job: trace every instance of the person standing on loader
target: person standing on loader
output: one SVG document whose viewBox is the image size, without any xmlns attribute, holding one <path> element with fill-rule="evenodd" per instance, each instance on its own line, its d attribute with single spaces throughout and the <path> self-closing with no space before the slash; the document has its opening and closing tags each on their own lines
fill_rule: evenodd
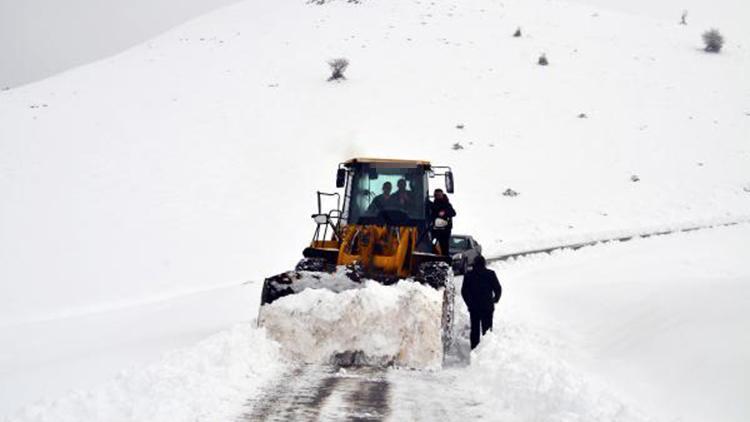
<svg viewBox="0 0 750 422">
<path fill-rule="evenodd" d="M 480 338 L 480 328 L 481 330 L 481 335 L 492 329 L 494 309 L 495 304 L 498 302 L 502 294 L 502 289 L 498 279 L 494 271 L 486 268 L 486 261 L 484 257 L 480 255 L 474 261 L 472 268 L 464 277 L 461 293 L 470 313 L 470 320 L 471 324 L 470 333 L 471 348 L 473 349 L 479 344 Z"/>
<path fill-rule="evenodd" d="M 430 214 L 432 221 L 432 235 L 439 245 L 441 254 L 445 256 L 449 256 L 449 244 L 452 227 L 452 218 L 456 216 L 456 212 L 450 203 L 446 194 L 440 189 L 434 189 L 434 201 L 428 204 Z"/>
</svg>

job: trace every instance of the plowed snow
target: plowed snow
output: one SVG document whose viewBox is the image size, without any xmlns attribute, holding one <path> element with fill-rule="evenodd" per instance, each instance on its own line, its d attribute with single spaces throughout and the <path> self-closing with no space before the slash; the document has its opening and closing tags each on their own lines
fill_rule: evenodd
<svg viewBox="0 0 750 422">
<path fill-rule="evenodd" d="M 307 289 L 297 294 L 284 297 L 261 309 L 260 324 L 266 328 L 270 337 L 282 344 L 282 349 L 294 359 L 312 363 L 327 363 L 335 354 L 362 351 L 372 363 L 393 363 L 399 366 L 426 368 L 436 368 L 441 366 L 443 353 L 441 336 L 442 292 L 411 281 L 402 281 L 392 286 L 384 286 L 376 282 L 367 280 L 361 288 L 345 290 L 338 293 L 325 289 Z"/>
</svg>

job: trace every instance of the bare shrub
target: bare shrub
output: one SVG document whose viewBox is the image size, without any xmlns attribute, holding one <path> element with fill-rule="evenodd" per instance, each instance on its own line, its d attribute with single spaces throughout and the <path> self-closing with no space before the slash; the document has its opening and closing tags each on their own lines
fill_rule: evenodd
<svg viewBox="0 0 750 422">
<path fill-rule="evenodd" d="M 328 81 L 341 80 L 346 79 L 343 73 L 347 68 L 350 62 L 345 58 L 338 58 L 327 61 L 331 69 L 331 75 L 328 79 Z"/>
<path fill-rule="evenodd" d="M 680 24 L 683 25 L 687 25 L 687 21 L 686 20 L 688 13 L 688 11 L 687 10 L 683 10 L 681 17 Z"/>
<path fill-rule="evenodd" d="M 542 53 L 538 60 L 538 65 L 545 66 L 546 66 L 549 64 L 545 54 L 543 53 Z"/>
<path fill-rule="evenodd" d="M 710 29 L 702 34 L 702 38 L 705 45 L 704 51 L 708 52 L 719 53 L 724 43 L 724 39 L 717 29 Z"/>
<path fill-rule="evenodd" d="M 515 32 L 514 31 L 513 37 L 521 37 L 522 35 L 521 29 L 519 26 Z"/>
</svg>

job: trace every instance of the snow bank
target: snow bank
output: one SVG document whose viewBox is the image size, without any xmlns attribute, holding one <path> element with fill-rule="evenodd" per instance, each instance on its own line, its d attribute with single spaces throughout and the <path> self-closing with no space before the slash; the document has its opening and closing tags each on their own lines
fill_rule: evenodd
<svg viewBox="0 0 750 422">
<path fill-rule="evenodd" d="M 307 362 L 329 362 L 333 356 L 346 352 L 363 352 L 370 363 L 392 363 L 409 367 L 436 368 L 441 366 L 443 354 L 441 335 L 442 292 L 415 282 L 405 280 L 391 286 L 384 286 L 368 279 L 361 288 L 345 290 L 338 293 L 325 289 L 309 288 L 297 294 L 287 296 L 261 308 L 259 322 L 267 329 L 269 336 L 283 345 L 283 350 L 291 357 Z"/>
<path fill-rule="evenodd" d="M 520 321 L 531 331 L 569 347 L 556 351 L 580 371 L 594 377 L 619 397 L 626 397 L 655 420 L 695 422 L 708 421 L 750 421 L 750 402 L 746 399 L 750 383 L 750 251 L 747 247 L 750 224 L 735 226 L 611 244 L 524 258 L 496 266 L 503 282 L 505 296 L 495 322 L 503 347 L 514 347 L 512 326 Z"/>
<path fill-rule="evenodd" d="M 634 421 L 647 420 L 645 416 L 633 407 L 572 367 L 561 356 L 560 349 L 564 347 L 519 324 L 496 321 L 495 333 L 488 333 L 473 354 L 472 365 L 461 379 L 480 386 L 478 400 L 486 407 L 485 414 L 492 414 L 494 419 L 506 421 Z"/>
<path fill-rule="evenodd" d="M 208 421 L 229 420 L 240 413 L 246 400 L 267 381 L 279 373 L 284 366 L 276 344 L 268 339 L 264 331 L 246 323 L 212 336 L 190 348 L 168 354 L 158 363 L 142 369 L 124 371 L 116 378 L 96 390 L 88 391 L 77 391 L 67 396 L 51 402 L 41 402 L 25 408 L 15 416 L 3 421 L 32 422 L 137 421 Z"/>
</svg>

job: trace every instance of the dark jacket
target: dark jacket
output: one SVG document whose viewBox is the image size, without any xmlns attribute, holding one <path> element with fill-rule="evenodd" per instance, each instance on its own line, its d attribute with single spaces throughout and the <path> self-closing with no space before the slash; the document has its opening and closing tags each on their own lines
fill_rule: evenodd
<svg viewBox="0 0 750 422">
<path fill-rule="evenodd" d="M 367 212 L 371 214 L 376 214 L 385 209 L 390 208 L 389 203 L 394 200 L 391 194 L 387 199 L 384 194 L 380 194 L 374 197 L 374 198 L 368 207 Z"/>
<path fill-rule="evenodd" d="M 477 311 L 481 312 L 494 310 L 494 304 L 498 302 L 502 294 L 502 289 L 495 272 L 486 268 L 476 267 L 473 270 L 468 272 L 464 277 L 461 293 L 464 300 L 471 313 Z"/>
<path fill-rule="evenodd" d="M 430 202 L 428 205 L 428 209 L 430 218 L 433 223 L 436 218 L 442 218 L 448 221 L 448 226 L 441 229 L 435 227 L 435 230 L 448 230 L 448 231 L 452 229 L 452 218 L 456 216 L 456 212 L 450 203 L 447 199 L 442 199 L 444 200 Z M 442 217 L 440 217 L 440 211 L 444 211 L 445 215 Z"/>
</svg>

